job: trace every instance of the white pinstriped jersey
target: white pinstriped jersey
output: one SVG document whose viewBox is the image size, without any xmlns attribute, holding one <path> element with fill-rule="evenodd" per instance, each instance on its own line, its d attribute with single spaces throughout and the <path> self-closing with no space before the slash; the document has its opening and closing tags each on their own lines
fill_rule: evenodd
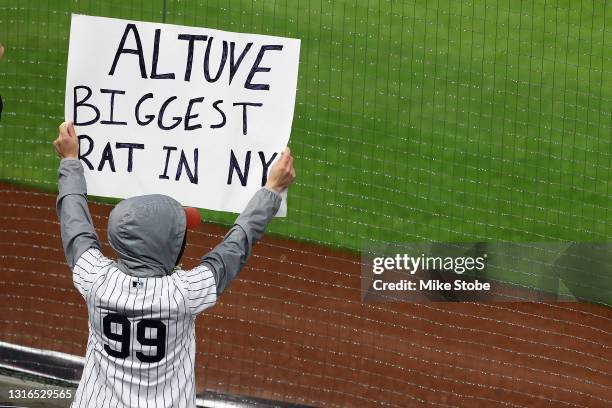
<svg viewBox="0 0 612 408">
<path fill-rule="evenodd" d="M 202 265 L 188 271 L 179 270 L 171 275 L 163 277 L 141 278 L 126 275 L 115 266 L 112 260 L 104 257 L 99 250 L 93 248 L 88 250 L 80 257 L 73 270 L 74 285 L 86 300 L 89 317 L 89 334 L 84 371 L 71 407 L 80 408 L 128 407 L 132 408 L 195 407 L 194 361 L 195 357 L 195 316 L 215 303 L 217 296 L 214 276 L 208 268 Z"/>
</svg>

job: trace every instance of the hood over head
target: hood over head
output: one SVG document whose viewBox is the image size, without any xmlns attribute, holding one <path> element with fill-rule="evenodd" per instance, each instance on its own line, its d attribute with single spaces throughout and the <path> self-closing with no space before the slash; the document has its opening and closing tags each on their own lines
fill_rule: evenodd
<svg viewBox="0 0 612 408">
<path fill-rule="evenodd" d="M 168 196 L 155 194 L 134 197 L 121 201 L 111 212 L 108 223 L 108 239 L 111 246 L 116 252 L 118 256 L 118 267 L 126 274 L 138 277 L 144 277 L 165 276 L 171 273 L 178 261 L 184 247 L 186 232 L 186 220 L 185 213 L 180 203 Z"/>
</svg>

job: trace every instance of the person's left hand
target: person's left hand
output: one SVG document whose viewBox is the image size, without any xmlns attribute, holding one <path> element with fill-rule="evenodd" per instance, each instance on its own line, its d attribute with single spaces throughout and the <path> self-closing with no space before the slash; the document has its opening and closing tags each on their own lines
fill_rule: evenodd
<svg viewBox="0 0 612 408">
<path fill-rule="evenodd" d="M 56 151 L 61 158 L 78 158 L 79 150 L 79 141 L 74 128 L 73 122 L 63 122 L 59 127 L 59 134 L 57 138 L 53 143 L 53 145 Z"/>
</svg>

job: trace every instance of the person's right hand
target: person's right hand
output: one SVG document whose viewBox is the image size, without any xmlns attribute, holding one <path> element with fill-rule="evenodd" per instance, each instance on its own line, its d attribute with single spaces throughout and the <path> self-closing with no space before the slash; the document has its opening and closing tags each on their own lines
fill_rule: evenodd
<svg viewBox="0 0 612 408">
<path fill-rule="evenodd" d="M 266 187 L 277 193 L 279 193 L 286 189 L 294 181 L 296 174 L 293 165 L 293 158 L 291 155 L 290 149 L 287 147 L 281 154 L 281 156 L 272 167 L 268 175 Z"/>
</svg>

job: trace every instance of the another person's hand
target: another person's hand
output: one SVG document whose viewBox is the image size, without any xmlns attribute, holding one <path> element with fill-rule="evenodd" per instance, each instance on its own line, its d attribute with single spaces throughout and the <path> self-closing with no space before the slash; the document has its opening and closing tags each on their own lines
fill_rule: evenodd
<svg viewBox="0 0 612 408">
<path fill-rule="evenodd" d="M 79 150 L 79 141 L 75 131 L 74 126 L 72 122 L 63 122 L 59 127 L 59 134 L 57 138 L 53 143 L 53 145 L 56 151 L 61 158 L 78 158 Z"/>
<path fill-rule="evenodd" d="M 275 192 L 279 193 L 286 189 L 294 181 L 296 174 L 293 165 L 293 158 L 291 155 L 290 149 L 287 147 L 277 162 L 272 167 L 268 175 L 266 187 Z"/>
<path fill-rule="evenodd" d="M 2 59 L 5 49 L 4 51 L 4 47 L 2 43 L 0 43 L 0 60 Z"/>
</svg>

